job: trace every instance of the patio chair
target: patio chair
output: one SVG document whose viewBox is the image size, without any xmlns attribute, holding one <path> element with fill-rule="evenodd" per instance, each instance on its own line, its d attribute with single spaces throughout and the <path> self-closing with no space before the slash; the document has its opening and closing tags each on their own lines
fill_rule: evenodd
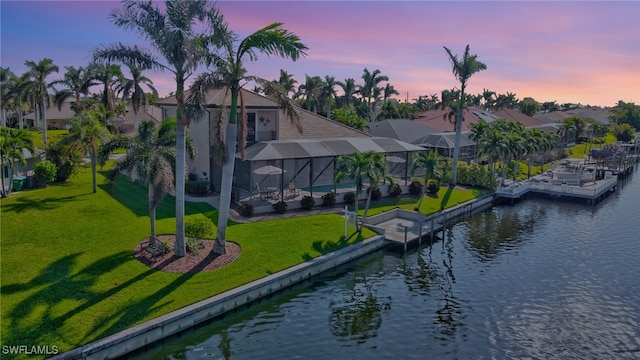
<svg viewBox="0 0 640 360">
<path fill-rule="evenodd" d="M 288 185 L 287 189 L 289 197 L 290 196 L 298 196 L 299 194 L 299 188 L 298 190 L 293 182 L 289 182 Z"/>
</svg>

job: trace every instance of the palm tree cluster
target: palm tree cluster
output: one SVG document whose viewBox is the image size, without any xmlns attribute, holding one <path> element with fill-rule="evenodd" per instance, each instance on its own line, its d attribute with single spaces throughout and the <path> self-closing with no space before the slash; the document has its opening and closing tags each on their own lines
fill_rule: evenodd
<svg viewBox="0 0 640 360">
<path fill-rule="evenodd" d="M 481 120 L 475 124 L 471 124 L 470 138 L 476 142 L 479 156 L 486 159 L 491 173 L 495 172 L 497 163 L 502 164 L 502 183 L 506 178 L 508 170 L 513 163 L 513 175 L 514 181 L 518 171 L 519 161 L 526 160 L 528 165 L 528 176 L 531 177 L 531 168 L 535 159 L 541 156 L 540 166 L 544 165 L 544 160 L 547 153 L 558 145 L 556 132 L 546 132 L 535 128 L 527 129 L 517 121 L 501 119 L 490 123 Z"/>
</svg>

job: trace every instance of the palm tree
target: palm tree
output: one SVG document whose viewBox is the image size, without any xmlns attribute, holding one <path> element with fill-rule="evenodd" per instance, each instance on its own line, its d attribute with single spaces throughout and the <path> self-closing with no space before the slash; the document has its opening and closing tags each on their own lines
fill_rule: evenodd
<svg viewBox="0 0 640 360">
<path fill-rule="evenodd" d="M 88 97 L 91 86 L 98 85 L 96 78 L 96 73 L 93 71 L 94 67 L 90 66 L 86 68 L 82 67 L 76 68 L 72 66 L 67 66 L 63 79 L 54 81 L 50 85 L 63 85 L 64 88 L 55 92 L 54 97 L 54 102 L 60 110 L 67 99 L 72 98 L 75 100 L 71 105 L 72 109 L 74 110 L 75 116 L 79 116 L 85 109 L 81 100 L 81 96 Z"/>
<path fill-rule="evenodd" d="M 123 100 L 128 100 L 132 107 L 134 114 L 134 130 L 138 130 L 139 121 L 138 114 L 141 107 L 143 108 L 149 104 L 148 98 L 142 86 L 145 85 L 155 97 L 158 94 L 151 80 L 142 74 L 143 68 L 141 68 L 132 63 L 127 63 L 127 65 L 131 74 L 131 79 L 123 78 L 123 81 L 120 87 L 120 91 L 122 92 Z"/>
<path fill-rule="evenodd" d="M 360 92 L 359 91 L 355 83 L 355 79 L 351 78 L 347 78 L 344 82 L 336 81 L 336 85 L 340 86 L 343 92 L 343 96 L 339 98 L 345 103 L 342 106 L 349 108 L 353 108 L 353 105 L 355 101 L 354 95 Z"/>
<path fill-rule="evenodd" d="M 280 71 L 280 76 L 278 81 L 277 82 L 283 87 L 286 92 L 287 96 L 294 95 L 296 90 L 294 85 L 298 82 L 293 78 L 293 75 L 282 69 Z"/>
<path fill-rule="evenodd" d="M 98 120 L 98 115 L 96 111 L 91 110 L 71 119 L 71 127 L 67 136 L 64 141 L 68 147 L 69 151 L 77 151 L 83 154 L 89 154 L 91 163 L 92 175 L 92 192 L 97 193 L 97 150 L 99 145 L 110 138 L 111 134 L 107 128 Z"/>
<path fill-rule="evenodd" d="M 151 238 L 156 238 L 156 216 L 155 211 L 157 206 L 167 193 L 174 194 L 175 190 L 173 166 L 175 162 L 175 152 L 176 122 L 174 118 L 163 122 L 157 130 L 154 123 L 149 121 L 143 121 L 135 138 L 124 136 L 117 137 L 101 145 L 98 152 L 99 161 L 102 166 L 111 154 L 118 149 L 124 148 L 127 152 L 125 156 L 116 162 L 108 174 L 109 181 L 114 182 L 122 171 L 129 171 L 132 179 L 139 177 L 148 187 L 148 196 Z M 187 149 L 192 159 L 195 153 L 195 147 L 191 141 Z"/>
<path fill-rule="evenodd" d="M 485 64 L 477 60 L 477 55 L 470 55 L 469 52 L 470 48 L 467 44 L 462 60 L 458 59 L 457 55 L 453 55 L 449 49 L 445 47 L 444 48 L 448 55 L 451 63 L 454 76 L 460 81 L 461 89 L 460 88 L 461 94 L 458 105 L 456 116 L 455 129 L 456 133 L 455 138 L 454 152 L 450 184 L 455 186 L 457 179 L 457 168 L 460 150 L 461 130 L 462 122 L 463 120 L 462 115 L 464 104 L 465 92 L 468 81 L 473 74 L 487 68 Z"/>
<path fill-rule="evenodd" d="M 379 83 L 389 80 L 387 76 L 381 74 L 381 72 L 378 68 L 371 73 L 366 67 L 363 72 L 362 78 L 365 84 L 359 87 L 359 91 L 362 98 L 366 100 L 367 107 L 369 114 L 368 121 L 373 122 L 375 118 L 375 107 L 381 97 L 383 89 L 378 86 Z"/>
<path fill-rule="evenodd" d="M 303 108 L 312 112 L 317 113 L 320 102 L 320 98 L 322 90 L 322 86 L 323 82 L 319 76 L 313 76 L 305 75 L 305 83 L 299 86 L 298 91 L 296 97 L 301 99 Z"/>
<path fill-rule="evenodd" d="M 257 52 L 272 56 L 287 58 L 295 61 L 306 54 L 307 47 L 300 41 L 299 37 L 283 28 L 281 23 L 272 23 L 239 41 L 236 34 L 229 30 L 219 37 L 223 52 L 220 56 L 214 56 L 211 65 L 215 66 L 212 72 L 201 75 L 193 84 L 189 103 L 197 104 L 198 113 L 203 113 L 204 96 L 206 91 L 214 87 L 219 88 L 224 88 L 231 94 L 228 122 L 226 126 L 226 134 L 222 137 L 222 121 L 218 123 L 218 146 L 224 149 L 222 161 L 223 163 L 220 193 L 220 200 L 217 235 L 213 250 L 217 254 L 224 254 L 226 250 L 226 230 L 231 201 L 232 185 L 235 164 L 234 157 L 238 143 L 238 127 L 241 133 L 239 146 L 243 159 L 245 154 L 247 120 L 241 90 L 245 82 L 254 82 L 265 88 L 265 92 L 271 95 L 284 110 L 288 118 L 302 131 L 299 121 L 299 114 L 293 102 L 288 98 L 284 89 L 273 82 L 254 76 L 247 75 L 244 65 L 244 60 L 253 61 L 257 60 Z M 239 99 L 240 101 L 241 117 L 237 115 Z"/>
<path fill-rule="evenodd" d="M 422 193 L 420 199 L 416 208 L 419 209 L 422 201 L 424 197 L 429 179 L 436 179 L 438 182 L 440 175 L 438 165 L 439 167 L 439 157 L 437 153 L 433 150 L 429 151 L 430 152 L 422 151 L 417 153 L 414 157 L 411 164 L 410 168 L 410 172 L 412 176 L 417 169 L 421 168 L 425 169 L 424 182 Z"/>
<path fill-rule="evenodd" d="M 394 185 L 393 178 L 387 174 L 387 168 L 384 153 L 375 153 L 372 151 L 362 153 L 356 152 L 350 155 L 346 155 L 340 156 L 337 160 L 337 164 L 334 173 L 334 181 L 337 185 L 341 181 L 346 178 L 353 180 L 356 186 L 354 205 L 354 210 L 356 214 L 356 224 L 357 230 L 360 234 L 362 230 L 362 224 L 358 224 L 358 199 L 362 193 L 365 181 L 369 183 L 369 189 L 363 217 L 363 222 L 366 220 L 371 198 L 372 191 L 377 188 L 382 181 L 386 179 L 390 182 L 390 186 Z"/>
<path fill-rule="evenodd" d="M 117 103 L 116 89 L 121 87 L 123 84 L 123 76 L 120 65 L 112 64 L 102 64 L 96 63 L 94 65 L 94 69 L 98 83 L 102 85 L 102 90 L 98 95 L 102 103 L 106 109 L 111 111 L 115 110 Z"/>
<path fill-rule="evenodd" d="M 48 93 L 48 90 L 51 86 L 46 80 L 48 76 L 54 72 L 58 72 L 59 68 L 54 64 L 52 59 L 46 58 L 37 63 L 30 61 L 25 61 L 25 65 L 29 68 L 28 72 L 29 80 L 26 86 L 26 90 L 36 105 L 42 132 L 42 141 L 43 149 L 46 149 L 47 141 L 46 109 L 50 103 L 50 97 Z"/>
<path fill-rule="evenodd" d="M 27 150 L 34 154 L 34 146 L 33 139 L 31 138 L 26 130 L 9 128 L 5 127 L 0 127 L 0 166 L 3 170 L 6 165 L 10 171 L 9 175 L 9 179 L 13 179 L 14 168 L 16 164 L 20 164 L 24 166 L 26 163 L 23 150 Z M 2 198 L 8 197 L 11 191 L 12 182 L 9 183 L 8 188 L 5 188 L 4 179 L 4 173 L 1 177 L 1 185 L 0 194 Z"/>
<path fill-rule="evenodd" d="M 128 30 L 132 30 L 148 40 L 164 59 L 165 63 L 151 54 L 142 50 L 136 46 L 128 46 L 118 43 L 94 51 L 94 58 L 109 61 L 117 61 L 136 64 L 140 68 L 171 71 L 176 82 L 175 98 L 177 102 L 176 167 L 176 257 L 183 257 L 186 253 L 186 246 L 184 236 L 184 219 L 186 144 L 185 131 L 190 122 L 185 108 L 184 89 L 186 81 L 203 61 L 207 52 L 205 48 L 211 39 L 219 33 L 226 33 L 226 25 L 223 17 L 211 2 L 204 0 L 181 1 L 177 0 L 165 0 L 164 9 L 156 7 L 151 0 L 125 0 L 123 9 L 111 11 L 110 15 L 116 26 Z M 204 26 L 206 33 L 197 33 L 195 27 L 197 21 Z"/>
<path fill-rule="evenodd" d="M 322 83 L 320 95 L 320 107 L 327 117 L 331 119 L 331 110 L 336 101 L 337 95 L 335 88 L 336 84 L 335 77 L 327 75 Z"/>
<path fill-rule="evenodd" d="M 16 77 L 14 73 L 7 67 L 7 68 L 0 67 L 0 126 L 7 126 L 6 120 L 7 118 L 7 111 L 9 106 L 9 102 L 7 101 L 10 96 L 11 88 Z"/>
<path fill-rule="evenodd" d="M 383 98 L 383 102 L 386 102 L 391 96 L 395 95 L 399 95 L 399 93 L 394 87 L 394 86 L 387 83 L 383 91 L 384 93 Z"/>
</svg>

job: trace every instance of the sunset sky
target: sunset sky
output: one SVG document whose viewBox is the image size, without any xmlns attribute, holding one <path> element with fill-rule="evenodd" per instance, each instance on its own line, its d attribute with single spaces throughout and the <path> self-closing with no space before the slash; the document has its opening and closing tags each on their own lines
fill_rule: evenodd
<svg viewBox="0 0 640 360">
<path fill-rule="evenodd" d="M 487 89 L 500 93 L 513 92 L 518 98 L 531 97 L 540 102 L 551 101 L 613 106 L 620 100 L 640 103 L 640 1 L 587 2 L 583 1 L 559 2 L 493 1 L 489 2 L 385 1 L 218 1 L 218 6 L 233 30 L 242 37 L 273 22 L 283 22 L 285 28 L 297 34 L 309 48 L 308 56 L 296 62 L 260 57 L 257 63 L 245 63 L 249 73 L 269 79 L 278 79 L 280 69 L 286 69 L 300 83 L 304 83 L 305 75 L 334 76 L 338 81 L 353 77 L 359 85 L 364 68 L 380 70 L 400 93 L 399 99 L 411 101 L 420 95 L 428 95 L 459 86 L 451 72 L 451 67 L 443 45 L 461 56 L 466 45 L 470 44 L 472 53 L 488 66 L 486 70 L 475 75 L 469 81 L 468 92 L 475 94 Z M 2 1 L 0 5 L 1 21 L 1 65 L 19 74 L 25 71 L 24 61 L 52 58 L 62 71 L 48 80 L 61 79 L 65 66 L 86 66 L 91 59 L 91 51 L 100 45 L 116 42 L 149 46 L 133 33 L 117 28 L 108 18 L 109 10 L 121 7 L 121 3 L 112 1 Z M 162 97 L 175 88 L 169 73 L 150 73 L 146 75 L 153 80 Z"/>
</svg>

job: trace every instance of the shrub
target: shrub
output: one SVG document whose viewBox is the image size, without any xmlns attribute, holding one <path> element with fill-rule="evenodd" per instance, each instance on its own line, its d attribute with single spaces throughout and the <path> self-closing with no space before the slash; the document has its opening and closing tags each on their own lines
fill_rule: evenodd
<svg viewBox="0 0 640 360">
<path fill-rule="evenodd" d="M 282 201 L 279 201 L 271 205 L 276 213 L 280 214 L 284 213 L 287 209 L 288 206 L 286 202 Z"/>
<path fill-rule="evenodd" d="M 433 179 L 430 179 L 427 184 L 427 192 L 433 194 L 437 193 L 439 189 L 439 185 L 437 181 Z"/>
<path fill-rule="evenodd" d="M 171 241 L 165 240 L 164 241 L 163 239 L 162 244 L 163 253 L 166 254 L 174 250 L 174 245 Z"/>
<path fill-rule="evenodd" d="M 315 201 L 312 196 L 304 195 L 300 202 L 302 210 L 311 210 L 315 204 Z"/>
<path fill-rule="evenodd" d="M 345 193 L 343 198 L 346 203 L 353 203 L 355 200 L 355 193 L 351 191 L 346 193 Z"/>
<path fill-rule="evenodd" d="M 323 203 L 323 207 L 324 206 L 330 207 L 334 205 L 336 201 L 336 193 L 334 192 L 330 192 L 325 194 L 322 196 Z"/>
<path fill-rule="evenodd" d="M 388 195 L 392 197 L 396 197 L 400 195 L 402 192 L 402 190 L 399 185 L 395 184 L 391 186 L 390 186 L 388 190 Z"/>
<path fill-rule="evenodd" d="M 194 238 L 188 237 L 186 240 L 186 248 L 187 252 L 193 253 L 197 253 L 201 248 L 200 238 Z"/>
<path fill-rule="evenodd" d="M 188 218 L 185 222 L 185 236 L 189 238 L 201 239 L 205 238 L 208 234 L 212 234 L 214 231 L 214 227 L 210 220 L 201 214 L 200 216 Z"/>
<path fill-rule="evenodd" d="M 240 215 L 244 217 L 250 217 L 254 215 L 254 207 L 253 205 L 248 203 L 245 203 L 241 205 L 239 209 Z"/>
<path fill-rule="evenodd" d="M 55 165 L 51 162 L 47 161 L 41 161 L 36 164 L 34 169 L 34 173 L 36 181 L 41 184 L 45 184 L 49 183 L 53 181 L 56 175 L 57 169 Z"/>
<path fill-rule="evenodd" d="M 376 188 L 372 189 L 370 188 L 367 190 L 371 192 L 371 200 L 375 201 L 380 199 L 382 196 L 381 192 L 379 188 Z"/>
<path fill-rule="evenodd" d="M 416 195 L 420 195 L 422 192 L 422 188 L 423 186 L 421 182 L 417 180 L 415 180 L 411 182 L 409 186 L 409 190 L 410 194 Z"/>
<path fill-rule="evenodd" d="M 204 195 L 207 193 L 208 189 L 208 181 L 187 181 L 185 184 L 185 189 L 186 193 L 193 195 Z"/>
</svg>

